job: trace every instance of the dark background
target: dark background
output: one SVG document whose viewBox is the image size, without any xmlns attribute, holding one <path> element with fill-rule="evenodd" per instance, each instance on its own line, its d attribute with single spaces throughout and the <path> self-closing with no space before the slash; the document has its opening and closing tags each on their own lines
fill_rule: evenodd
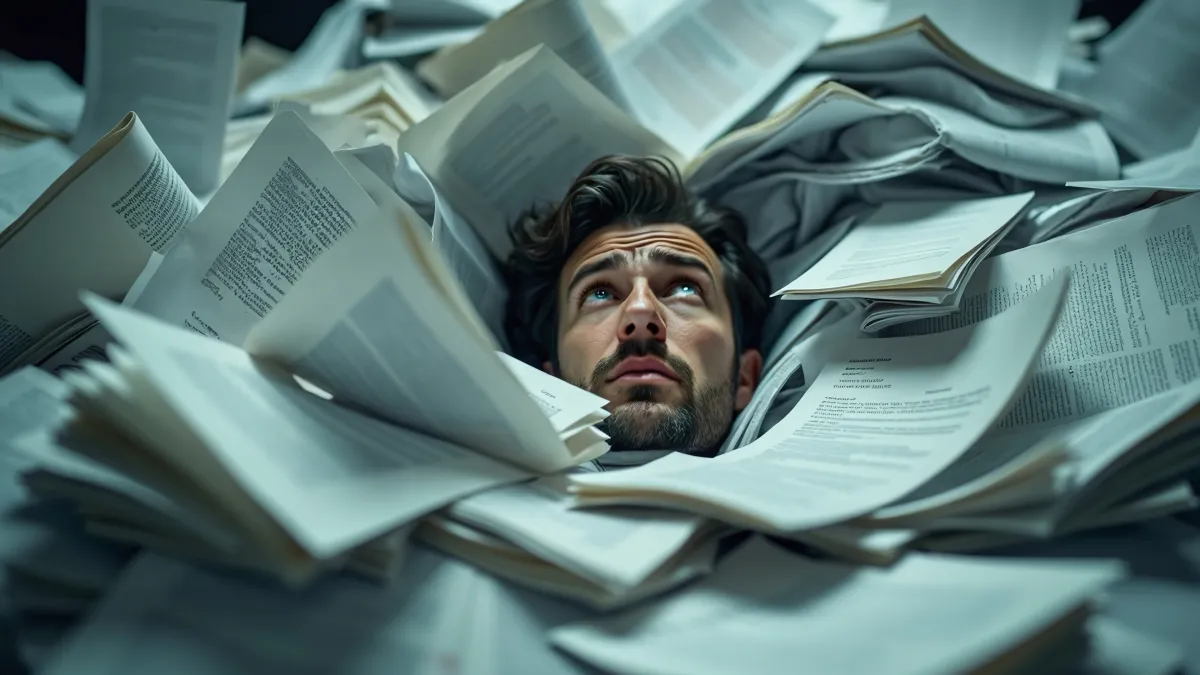
<svg viewBox="0 0 1200 675">
<path fill-rule="evenodd" d="M 7 51 L 27 60 L 48 60 L 56 63 L 70 76 L 82 84 L 86 17 L 86 0 L 3 0 L 4 7 L 0 11 L 0 50 Z M 246 37 L 252 35 L 283 48 L 294 50 L 301 44 L 324 10 L 334 4 L 333 0 L 243 0 L 246 5 L 245 28 Z M 1082 4 L 1081 17 L 1103 15 L 1114 28 L 1139 6 L 1142 0 L 1085 0 Z"/>
</svg>

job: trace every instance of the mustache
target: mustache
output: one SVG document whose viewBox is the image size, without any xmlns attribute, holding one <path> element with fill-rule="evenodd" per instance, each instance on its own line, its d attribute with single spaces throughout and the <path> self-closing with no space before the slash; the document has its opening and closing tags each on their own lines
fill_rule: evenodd
<svg viewBox="0 0 1200 675">
<path fill-rule="evenodd" d="M 591 376 L 590 389 L 594 390 L 608 379 L 608 375 L 626 358 L 650 356 L 663 360 L 679 377 L 686 391 L 691 391 L 694 383 L 694 373 L 688 364 L 681 358 L 669 352 L 665 344 L 658 340 L 647 339 L 643 340 L 630 340 L 619 344 L 614 353 L 601 359 L 596 365 Z"/>
</svg>

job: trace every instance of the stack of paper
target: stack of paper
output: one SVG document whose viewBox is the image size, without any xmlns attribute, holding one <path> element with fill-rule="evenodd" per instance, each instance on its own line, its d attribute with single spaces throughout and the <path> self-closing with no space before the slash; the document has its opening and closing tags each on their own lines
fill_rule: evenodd
<svg viewBox="0 0 1200 675">
<path fill-rule="evenodd" d="M 312 113 L 320 115 L 347 115 L 370 121 L 388 130 L 384 135 L 389 146 L 393 146 L 398 135 L 426 117 L 440 106 L 440 100 L 427 90 L 411 73 L 390 62 L 383 62 L 336 74 L 327 84 L 307 90 L 291 92 L 281 96 L 279 100 L 296 102 L 308 105 Z"/>
<path fill-rule="evenodd" d="M 932 311 L 947 313 L 955 311 L 972 273 L 1012 226 L 1034 194 L 1026 193 L 995 198 L 946 202 L 905 202 L 886 204 L 852 228 L 845 237 L 808 270 L 774 294 L 785 299 L 852 298 L 889 302 L 888 311 L 871 311 L 863 330 L 876 330 L 890 323 L 905 321 L 905 307 L 920 306 L 923 316 Z"/>
<path fill-rule="evenodd" d="M 810 561 L 788 553 L 758 537 L 725 560 L 711 579 L 661 604 L 551 629 L 550 642 L 579 659 L 610 672 L 643 672 L 652 663 L 654 672 L 697 674 L 739 672 L 775 672 L 803 664 L 814 672 L 924 674 L 975 672 L 1064 672 L 1085 653 L 1085 627 L 1098 595 L 1125 573 L 1120 563 L 1105 561 L 1020 561 L 913 556 L 885 571 Z"/>
<path fill-rule="evenodd" d="M 91 362 L 69 377 L 76 416 L 65 429 L 30 441 L 47 454 L 73 452 L 106 465 L 81 469 L 70 461 L 51 460 L 43 470 L 126 497 L 121 508 L 98 507 L 85 496 L 73 495 L 85 512 L 92 508 L 111 534 L 220 560 L 237 559 L 299 581 L 323 567 L 342 564 L 348 552 L 383 537 L 459 497 L 539 472 L 554 472 L 589 460 L 607 451 L 606 437 L 592 426 L 605 417 L 604 401 L 545 373 L 495 353 L 491 337 L 429 241 L 430 228 L 392 191 L 369 182 L 380 180 L 351 155 L 337 158 L 303 133 L 277 160 L 293 179 L 302 172 L 297 159 L 328 187 L 323 194 L 343 197 L 360 220 L 304 269 L 289 292 L 258 322 L 242 313 L 252 298 L 240 293 L 190 310 L 188 327 L 212 329 L 207 337 L 91 296 L 86 303 L 122 345 L 109 350 L 113 365 Z M 247 192 L 244 180 L 279 181 L 276 171 L 257 173 L 254 166 L 278 156 L 270 144 L 303 124 L 286 112 L 274 120 L 248 158 L 201 215 L 228 222 L 226 237 L 254 224 L 230 216 L 242 198 L 256 204 L 260 191 Z M 191 240 L 174 246 L 138 300 L 148 300 L 156 283 L 187 277 L 195 257 L 173 257 Z M 227 269 L 245 269 L 256 261 L 221 245 L 231 267 L 217 266 L 216 280 L 236 285 Z M 325 213 L 315 215 L 322 228 L 343 227 Z M 129 500 L 146 514 L 129 525 Z M 198 225 L 191 233 L 220 236 L 218 228 Z M 192 522 L 190 537 L 178 537 L 180 519 Z M 395 350 L 397 339 L 420 348 Z M 292 373 L 313 384 L 299 387 Z M 270 215 L 244 205 L 257 218 Z M 106 475 L 88 481 L 86 471 Z M 283 236 L 269 229 L 258 236 Z"/>
<path fill-rule="evenodd" d="M 954 329 L 1007 310 L 1048 280 L 1070 274 L 1071 288 L 1053 333 L 1029 381 L 1004 416 L 963 455 L 903 497 L 840 526 L 793 534 L 807 543 L 852 559 L 884 561 L 909 548 L 976 550 L 1024 539 L 1058 536 L 1087 529 L 1154 518 L 1194 508 L 1198 502 L 1187 480 L 1200 463 L 1194 451 L 1200 420 L 1200 374 L 1193 308 L 1200 294 L 1191 240 L 1200 236 L 1192 217 L 1198 197 L 1192 196 L 986 261 L 967 287 L 958 313 L 894 326 L 885 334 L 905 336 Z M 819 330 L 796 350 L 797 367 L 820 369 L 845 337 L 835 325 Z M 844 319 L 843 331 L 857 329 L 857 320 Z"/>
<path fill-rule="evenodd" d="M 36 663 L 38 655 L 50 650 L 108 589 L 133 551 L 128 547 L 94 538 L 85 532 L 67 504 L 34 501 L 22 492 L 18 479 L 21 472 L 29 469 L 38 460 L 14 447 L 12 441 L 33 430 L 63 418 L 68 412 L 62 401 L 67 386 L 61 381 L 42 371 L 28 367 L 0 380 L 0 566 L 0 592 L 7 610 L 15 612 L 19 621 L 16 641 L 24 657 Z"/>
<path fill-rule="evenodd" d="M 1117 152 L 1089 104 L 1006 74 L 970 54 L 924 17 L 871 35 L 827 45 L 808 58 L 794 80 L 763 103 L 757 118 L 715 140 L 686 165 L 687 183 L 707 197 L 742 211 L 750 225 L 750 244 L 790 282 L 808 268 L 792 262 L 822 234 L 876 206 L 893 202 L 977 199 L 1030 192 L 1043 193 L 1086 175 L 1104 181 L 1120 175 Z"/>
<path fill-rule="evenodd" d="M 703 518 L 653 509 L 574 510 L 563 475 L 483 492 L 460 500 L 436 517 L 425 520 L 415 534 L 426 543 L 515 582 L 548 593 L 568 597 L 602 609 L 627 604 L 671 588 L 708 571 L 714 558 L 716 528 Z"/>
</svg>

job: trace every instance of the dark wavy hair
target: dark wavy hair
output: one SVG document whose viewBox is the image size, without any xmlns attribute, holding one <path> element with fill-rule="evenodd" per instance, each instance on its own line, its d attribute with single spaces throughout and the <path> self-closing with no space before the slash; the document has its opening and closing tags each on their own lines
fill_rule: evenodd
<svg viewBox="0 0 1200 675">
<path fill-rule="evenodd" d="M 599 158 L 581 171 L 559 204 L 533 207 L 512 224 L 510 232 L 514 245 L 505 269 L 509 290 L 505 327 L 514 356 L 537 366 L 548 360 L 557 368 L 558 281 L 565 262 L 583 240 L 600 229 L 619 224 L 631 228 L 650 224 L 675 223 L 690 227 L 715 251 L 722 265 L 726 292 L 734 319 L 734 333 L 739 351 L 759 347 L 769 291 L 769 275 L 764 261 L 748 246 L 746 225 L 741 215 L 730 209 L 712 205 L 692 194 L 683 184 L 676 166 L 664 158 L 612 155 Z"/>
</svg>

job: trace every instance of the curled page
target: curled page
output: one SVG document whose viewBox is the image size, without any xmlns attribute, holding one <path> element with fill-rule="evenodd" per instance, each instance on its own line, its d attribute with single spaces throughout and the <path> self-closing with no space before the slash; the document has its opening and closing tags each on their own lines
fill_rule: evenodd
<svg viewBox="0 0 1200 675">
<path fill-rule="evenodd" d="M 710 460 L 674 454 L 643 468 L 604 474 L 570 476 L 577 499 L 582 505 L 619 504 L 672 507 L 755 529 L 785 532 L 831 525 L 869 512 L 904 496 L 968 450 L 1005 411 L 1026 381 L 1056 322 L 1068 285 L 1062 276 L 1017 306 L 970 329 L 944 333 L 939 341 L 861 339 L 852 341 L 823 368 L 803 398 L 783 420 L 750 445 Z"/>
<path fill-rule="evenodd" d="M 245 9 L 243 4 L 206 0 L 175 0 L 165 3 L 154 0 L 96 0 L 88 3 L 88 31 L 85 75 L 86 103 L 74 144 L 80 150 L 101 136 L 107 124 L 129 109 L 138 113 L 182 178 L 195 193 L 208 193 L 217 187 L 225 127 L 230 114 Z"/>
<path fill-rule="evenodd" d="M 376 212 L 378 208 L 317 136 L 310 132 L 294 113 L 284 111 L 275 116 L 236 169 L 177 244 L 170 249 L 132 307 L 170 323 L 235 344 L 284 297 L 303 271 L 329 247 Z"/>
<path fill-rule="evenodd" d="M 16 221 L 0 232 L 0 286 L 10 290 L 0 297 L 0 373 L 14 364 L 12 360 L 34 347 L 49 333 L 84 312 L 77 295 L 82 288 L 119 300 L 135 281 L 153 252 L 169 249 L 179 231 L 199 212 L 199 205 L 136 115 L 131 113 L 55 180 Z"/>
<path fill-rule="evenodd" d="M 246 350 L 279 364 L 331 393 L 335 399 L 371 411 L 374 415 L 535 471 L 552 472 L 593 459 L 607 449 L 606 444 L 574 453 L 498 355 L 489 336 L 455 282 L 432 251 L 415 242 L 419 227 L 397 227 L 393 223 L 418 218 L 411 208 L 400 212 L 384 210 L 380 218 L 351 233 L 317 260 L 306 272 L 295 289 L 245 340 Z"/>
<path fill-rule="evenodd" d="M 506 259 L 512 246 L 507 227 L 521 214 L 536 204 L 559 200 L 579 171 L 604 154 L 659 155 L 678 161 L 679 153 L 620 109 L 546 47 L 537 47 L 502 65 L 458 95 L 400 137 L 396 151 L 411 154 L 451 206 L 473 226 L 498 261 Z"/>
</svg>

